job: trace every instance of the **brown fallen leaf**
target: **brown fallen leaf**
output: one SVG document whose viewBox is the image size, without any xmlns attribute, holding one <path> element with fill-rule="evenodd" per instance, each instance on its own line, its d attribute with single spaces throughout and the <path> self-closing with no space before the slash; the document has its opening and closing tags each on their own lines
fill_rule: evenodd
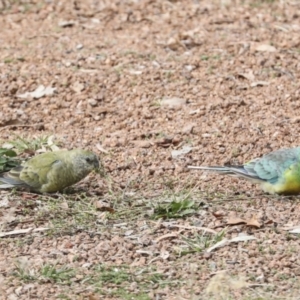
<svg viewBox="0 0 300 300">
<path fill-rule="evenodd" d="M 254 81 L 255 80 L 255 76 L 252 70 L 247 73 L 238 73 L 238 77 L 239 76 L 246 79 L 250 81 Z"/>
<path fill-rule="evenodd" d="M 63 210 L 68 210 L 69 208 L 68 202 L 67 201 L 63 201 L 60 206 Z"/>
<path fill-rule="evenodd" d="M 247 220 L 247 221 L 246 225 L 248 226 L 257 227 L 255 228 L 260 228 L 261 226 L 261 225 L 258 221 L 256 217 L 257 216 L 253 216 L 251 219 Z"/>
<path fill-rule="evenodd" d="M 165 147 L 169 147 L 172 143 L 173 139 L 173 137 L 165 137 L 161 138 L 155 141 L 155 143 L 159 146 Z"/>
<path fill-rule="evenodd" d="M 231 217 L 233 218 L 229 218 L 227 221 L 227 225 L 234 225 L 243 224 L 247 224 L 247 221 L 241 218 L 237 217 Z"/>
<path fill-rule="evenodd" d="M 249 85 L 252 87 L 261 86 L 268 86 L 269 84 L 269 82 L 263 81 L 258 81 L 257 82 L 253 82 Z"/>
<path fill-rule="evenodd" d="M 261 45 L 257 45 L 255 48 L 256 51 L 261 52 L 275 52 L 278 50 L 275 47 L 267 44 L 259 44 Z"/>
<path fill-rule="evenodd" d="M 95 208 L 100 211 L 107 211 L 111 213 L 115 213 L 115 210 L 112 208 L 107 204 L 101 201 L 95 201 L 94 204 Z"/>
<path fill-rule="evenodd" d="M 273 220 L 269 219 L 269 220 L 263 223 L 266 225 L 272 224 L 275 222 Z"/>
<path fill-rule="evenodd" d="M 140 148 L 149 148 L 154 144 L 150 141 L 146 140 L 140 140 L 138 141 L 132 141 L 132 143 L 136 146 Z"/>
<path fill-rule="evenodd" d="M 216 212 L 212 212 L 212 215 L 217 218 L 221 218 L 226 214 L 222 211 L 214 211 Z"/>
</svg>

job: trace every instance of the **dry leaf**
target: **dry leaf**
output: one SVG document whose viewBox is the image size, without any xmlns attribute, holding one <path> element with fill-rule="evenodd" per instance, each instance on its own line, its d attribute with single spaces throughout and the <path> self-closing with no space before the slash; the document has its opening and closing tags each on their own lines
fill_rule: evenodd
<svg viewBox="0 0 300 300">
<path fill-rule="evenodd" d="M 255 80 L 255 77 L 252 70 L 247 73 L 239 73 L 238 76 L 242 77 L 252 82 L 253 81 Z"/>
<path fill-rule="evenodd" d="M 63 28 L 70 27 L 74 26 L 76 22 L 71 20 L 69 21 L 60 21 L 58 24 L 58 26 Z"/>
<path fill-rule="evenodd" d="M 300 227 L 293 229 L 289 231 L 291 233 L 295 233 L 299 234 L 300 232 Z"/>
<path fill-rule="evenodd" d="M 162 106 L 166 106 L 171 107 L 180 106 L 184 104 L 186 104 L 187 101 L 185 99 L 174 97 L 170 98 L 166 98 L 162 99 L 161 104 Z"/>
<path fill-rule="evenodd" d="M 220 247 L 222 247 L 228 244 L 229 242 L 230 241 L 226 238 L 224 238 L 224 239 L 218 242 L 214 245 L 206 250 L 206 252 L 209 252 L 207 253 L 211 252 L 216 249 Z"/>
<path fill-rule="evenodd" d="M 233 238 L 229 241 L 230 243 L 235 242 L 247 241 L 251 240 L 255 240 L 257 239 L 253 236 L 250 236 L 243 233 L 240 233 L 238 236 Z"/>
<path fill-rule="evenodd" d="M 192 151 L 192 147 L 188 146 L 183 146 L 181 149 L 177 150 L 172 150 L 171 153 L 172 158 L 174 159 L 189 153 Z"/>
<path fill-rule="evenodd" d="M 165 147 L 169 147 L 172 143 L 173 141 L 173 137 L 165 137 L 161 138 L 155 141 L 155 143 L 159 146 Z"/>
<path fill-rule="evenodd" d="M 242 224 L 246 224 L 247 222 L 246 220 L 236 217 L 231 217 L 233 218 L 229 218 L 226 224 L 229 225 L 235 225 Z"/>
<path fill-rule="evenodd" d="M 256 239 L 254 236 L 250 236 L 243 233 L 240 233 L 238 236 L 233 238 L 229 240 L 230 239 L 225 238 L 211 247 L 206 250 L 206 252 L 210 252 L 216 249 L 224 246 L 231 243 L 238 242 L 253 240 L 257 240 Z"/>
<path fill-rule="evenodd" d="M 141 140 L 139 141 L 132 141 L 134 145 L 140 148 L 149 148 L 154 144 L 149 141 L 145 140 Z"/>
<path fill-rule="evenodd" d="M 178 237 L 179 233 L 168 233 L 170 234 L 166 234 L 155 239 L 154 241 L 157 243 L 162 240 L 165 239 L 171 238 L 175 238 Z"/>
<path fill-rule="evenodd" d="M 270 45 L 266 44 L 263 44 L 256 46 L 255 50 L 257 51 L 266 52 L 276 52 L 277 50 L 276 48 Z"/>
<path fill-rule="evenodd" d="M 77 81 L 77 82 L 74 83 L 71 88 L 72 88 L 73 91 L 77 93 L 81 93 L 85 88 L 85 85 L 82 83 Z"/>
<path fill-rule="evenodd" d="M 69 208 L 68 202 L 67 201 L 63 201 L 60 206 L 63 210 L 68 210 Z"/>
<path fill-rule="evenodd" d="M 27 93 L 17 95 L 17 97 L 25 99 L 27 98 L 31 98 L 38 99 L 44 96 L 49 96 L 53 95 L 56 88 L 53 88 L 49 86 L 47 87 L 43 86 L 45 85 L 40 85 L 35 91 L 31 92 L 25 92 Z"/>
<path fill-rule="evenodd" d="M 97 143 L 96 146 L 99 151 L 104 153 L 106 154 L 110 153 L 108 151 L 104 149 L 100 143 Z"/>
<path fill-rule="evenodd" d="M 262 86 L 267 86 L 270 84 L 268 82 L 264 81 L 256 81 L 258 82 L 254 82 L 250 84 L 251 87 Z"/>
<path fill-rule="evenodd" d="M 212 212 L 212 215 L 216 217 L 217 218 L 221 218 L 226 214 L 222 211 L 215 211 L 217 212 Z"/>
<path fill-rule="evenodd" d="M 164 260 L 168 259 L 170 255 L 170 253 L 168 251 L 164 250 L 162 250 L 160 254 L 160 257 Z"/>
<path fill-rule="evenodd" d="M 94 202 L 94 205 L 97 210 L 102 211 L 107 211 L 111 213 L 115 213 L 115 210 L 112 208 L 107 204 L 101 201 L 98 201 Z"/>
<path fill-rule="evenodd" d="M 251 219 L 247 220 L 247 221 L 246 225 L 248 226 L 252 226 L 258 228 L 262 227 L 261 226 L 261 224 L 260 224 L 255 216 L 254 215 Z"/>
</svg>

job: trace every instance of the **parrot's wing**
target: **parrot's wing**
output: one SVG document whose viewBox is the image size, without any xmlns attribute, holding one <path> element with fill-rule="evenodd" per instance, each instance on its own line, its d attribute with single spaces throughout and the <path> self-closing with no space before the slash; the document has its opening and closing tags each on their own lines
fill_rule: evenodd
<svg viewBox="0 0 300 300">
<path fill-rule="evenodd" d="M 247 172 L 252 174 L 256 176 L 260 179 L 272 183 L 272 184 L 276 182 L 283 176 L 284 172 L 296 163 L 299 163 L 300 147 L 289 149 L 283 149 L 275 151 L 265 155 L 261 158 L 255 159 L 245 164 L 244 168 Z"/>
<path fill-rule="evenodd" d="M 48 177 L 47 179 L 48 174 L 51 170 L 52 166 L 58 162 L 59 162 L 56 152 L 51 152 L 49 153 L 45 153 L 32 158 L 26 162 L 19 166 L 12 169 L 8 172 L 0 174 L 0 188 L 5 188 L 17 186 L 26 186 L 38 190 L 43 184 L 47 183 Z"/>
<path fill-rule="evenodd" d="M 54 165 L 57 167 L 63 163 L 59 160 L 54 152 L 50 153 L 45 153 L 45 155 L 40 155 L 31 159 L 26 163 L 24 165 L 19 177 L 24 182 L 29 186 L 35 189 L 39 189 L 43 185 L 48 183 L 48 175 L 51 171 Z"/>
</svg>

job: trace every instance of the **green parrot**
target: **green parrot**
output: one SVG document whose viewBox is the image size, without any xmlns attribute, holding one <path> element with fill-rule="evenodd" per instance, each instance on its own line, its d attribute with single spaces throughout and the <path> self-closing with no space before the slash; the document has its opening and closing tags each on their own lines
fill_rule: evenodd
<svg viewBox="0 0 300 300">
<path fill-rule="evenodd" d="M 98 170 L 102 168 L 96 155 L 92 152 L 75 148 L 74 150 L 61 150 L 40 154 L 30 159 L 21 165 L 14 168 L 7 172 L 0 174 L 0 188 L 25 187 L 29 188 L 32 191 L 42 193 L 53 193 L 61 190 L 78 182 L 89 174 L 93 170 Z"/>
<path fill-rule="evenodd" d="M 284 149 L 274 151 L 259 158 L 254 159 L 242 165 L 210 166 L 188 166 L 189 169 L 196 169 L 212 171 L 225 175 L 230 175 L 244 178 L 255 183 L 259 183 L 264 191 L 271 194 L 280 194 L 285 195 L 300 194 L 300 147 L 296 148 Z"/>
</svg>

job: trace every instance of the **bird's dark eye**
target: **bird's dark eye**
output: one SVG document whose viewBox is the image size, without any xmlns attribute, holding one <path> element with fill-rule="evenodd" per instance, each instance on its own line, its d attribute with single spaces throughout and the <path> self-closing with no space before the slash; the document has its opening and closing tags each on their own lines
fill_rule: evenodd
<svg viewBox="0 0 300 300">
<path fill-rule="evenodd" d="M 91 161 L 92 160 L 88 157 L 87 156 L 86 160 L 89 164 Z"/>
</svg>

